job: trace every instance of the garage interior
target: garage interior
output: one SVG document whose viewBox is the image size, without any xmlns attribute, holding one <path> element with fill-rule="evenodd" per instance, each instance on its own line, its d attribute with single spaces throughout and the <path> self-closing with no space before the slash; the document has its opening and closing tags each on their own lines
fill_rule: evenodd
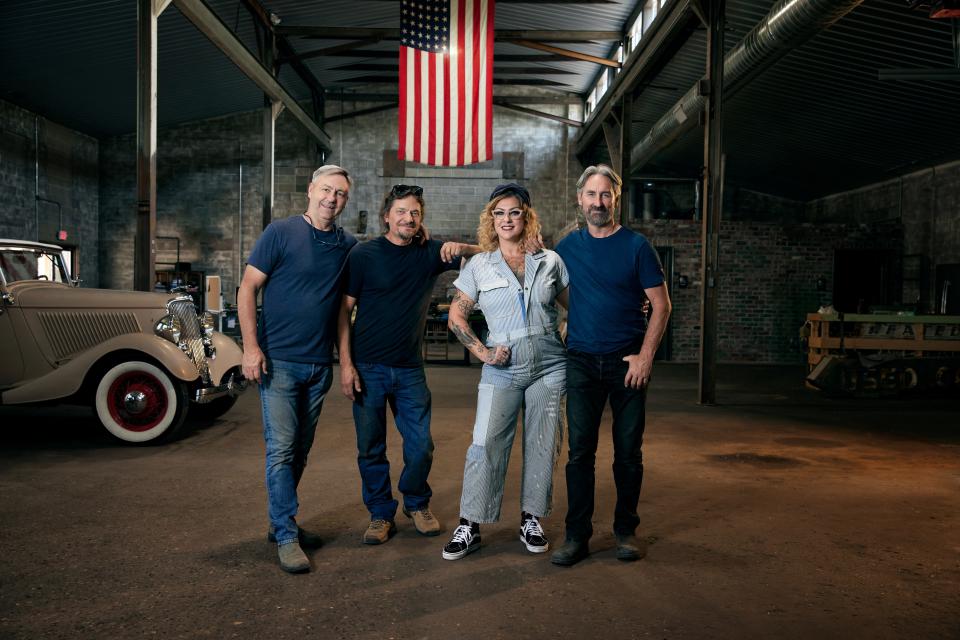
<svg viewBox="0 0 960 640">
<path fill-rule="evenodd" d="M 520 454 L 512 459 L 501 523 L 485 527 L 483 549 L 458 563 L 441 560 L 442 538 L 420 538 L 401 516 L 397 538 L 379 548 L 359 544 L 367 516 L 361 500 L 349 400 L 331 391 L 301 489 L 301 523 L 325 538 L 306 576 L 282 574 L 267 541 L 260 406 L 253 388 L 221 419 L 190 422 L 174 442 L 141 448 L 115 444 L 86 409 L 64 406 L 0 406 L 1 630 L 2 637 L 290 637 L 314 634 L 322 638 L 579 637 L 742 638 L 779 637 L 960 638 L 960 366 L 960 118 L 960 5 L 952 0 L 499 0 L 496 7 L 494 70 L 494 159 L 464 167 L 435 167 L 397 160 L 397 45 L 400 3 L 383 0 L 93 0 L 83 2 L 16 0 L 0 4 L 0 237 L 60 244 L 81 287 L 152 290 L 183 284 L 237 337 L 235 293 L 246 257 L 268 221 L 302 213 L 309 176 L 324 161 L 347 167 L 356 182 L 339 223 L 362 240 L 376 237 L 381 197 L 396 182 L 423 186 L 431 234 L 442 240 L 472 241 L 485 196 L 498 182 L 519 181 L 531 191 L 549 248 L 579 224 L 574 183 L 586 165 L 608 162 L 626 176 L 621 222 L 651 239 L 663 261 L 674 308 L 649 393 L 640 533 L 651 543 L 648 558 L 628 565 L 614 560 L 609 436 L 598 451 L 596 534 L 590 558 L 568 570 L 525 552 L 516 540 Z M 434 405 L 433 508 L 448 532 L 455 520 L 480 371 L 442 326 L 425 346 Z M 555 476 L 554 514 L 544 522 L 552 542 L 560 541 L 565 510 L 564 453 Z M 434 290 L 437 305 L 448 301 L 449 277 Z M 391 460 L 402 460 L 395 431 L 389 438 Z"/>
</svg>

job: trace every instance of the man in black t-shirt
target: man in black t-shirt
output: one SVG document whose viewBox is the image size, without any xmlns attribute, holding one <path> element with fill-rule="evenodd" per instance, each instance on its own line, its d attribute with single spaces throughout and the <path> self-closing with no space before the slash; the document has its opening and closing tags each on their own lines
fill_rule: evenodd
<svg viewBox="0 0 960 640">
<path fill-rule="evenodd" d="M 346 288 L 341 305 L 338 331 L 342 390 L 353 403 L 363 498 L 372 519 L 362 538 L 365 544 L 384 544 L 396 531 L 394 518 L 399 503 L 393 498 L 386 449 L 386 406 L 388 402 L 403 440 L 404 467 L 397 486 L 403 497 L 403 513 L 412 518 L 418 533 L 430 536 L 440 534 L 441 527 L 428 506 L 432 494 L 427 480 L 432 463 L 433 441 L 430 433 L 431 397 L 426 383 L 421 354 L 421 344 L 432 290 L 439 273 L 459 267 L 461 256 L 472 256 L 481 249 L 474 245 L 425 239 L 423 190 L 418 186 L 396 185 L 386 197 L 380 214 L 385 234 L 355 247 L 348 256 Z M 357 314 L 352 328 L 349 317 L 356 306 Z"/>
</svg>

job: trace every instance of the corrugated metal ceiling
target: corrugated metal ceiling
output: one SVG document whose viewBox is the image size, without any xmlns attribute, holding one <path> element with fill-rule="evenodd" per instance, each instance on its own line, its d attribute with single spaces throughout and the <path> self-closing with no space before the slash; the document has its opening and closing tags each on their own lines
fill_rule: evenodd
<svg viewBox="0 0 960 640">
<path fill-rule="evenodd" d="M 953 64 L 949 22 L 932 20 L 907 8 L 902 0 L 867 0 L 862 6 L 776 63 L 726 102 L 725 140 L 730 182 L 803 200 L 892 176 L 926 164 L 960 158 L 959 81 L 879 81 L 877 70 L 891 67 L 950 68 Z M 132 132 L 136 114 L 136 3 L 130 0 L 8 0 L 0 3 L 1 98 L 33 110 L 53 120 L 97 136 Z M 258 108 L 262 103 L 262 92 L 172 6 L 159 19 L 159 117 L 162 125 Z M 631 0 L 618 0 L 606 5 L 500 3 L 497 8 L 497 29 L 623 30 L 635 3 Z M 263 3 L 287 25 L 323 25 L 332 27 L 398 27 L 398 3 L 379 0 L 276 0 Z M 699 29 L 641 94 L 634 108 L 633 140 L 637 140 L 703 74 L 705 37 Z M 393 57 L 376 57 L 364 51 L 395 52 L 397 42 L 384 41 L 346 55 L 304 60 L 335 99 L 341 89 L 395 92 L 395 84 L 362 85 L 357 78 L 396 75 L 368 65 L 393 65 Z M 499 60 L 495 77 L 533 79 L 558 83 L 558 89 L 584 95 L 590 90 L 599 68 L 591 63 L 575 61 L 540 62 L 534 73 L 510 74 L 503 69 L 529 67 L 531 63 Z M 655 157 L 642 172 L 694 177 L 702 161 L 702 131 L 695 130 Z M 727 48 L 732 48 L 769 10 L 774 0 L 727 0 Z M 210 0 L 210 6 L 253 52 L 256 48 L 252 19 L 239 0 Z M 309 99 L 306 85 L 285 65 L 280 80 L 297 99 Z M 298 53 L 330 47 L 347 41 L 289 38 Z M 596 56 L 609 55 L 610 42 L 560 45 Z M 494 57 L 537 53 L 508 42 L 499 42 Z"/>
</svg>

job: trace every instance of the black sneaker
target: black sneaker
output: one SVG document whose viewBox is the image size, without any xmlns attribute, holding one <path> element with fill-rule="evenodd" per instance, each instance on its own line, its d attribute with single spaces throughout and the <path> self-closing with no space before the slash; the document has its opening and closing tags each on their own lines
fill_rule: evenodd
<svg viewBox="0 0 960 640">
<path fill-rule="evenodd" d="M 528 551 L 535 553 L 545 553 L 549 548 L 549 544 L 546 538 L 543 530 L 536 516 L 524 514 L 520 531 L 520 539 L 525 545 Z"/>
<path fill-rule="evenodd" d="M 461 523 L 455 530 L 451 539 L 444 547 L 442 553 L 442 557 L 447 560 L 454 560 L 459 559 L 474 551 L 480 547 L 481 538 L 478 530 L 474 531 L 470 524 Z"/>
</svg>

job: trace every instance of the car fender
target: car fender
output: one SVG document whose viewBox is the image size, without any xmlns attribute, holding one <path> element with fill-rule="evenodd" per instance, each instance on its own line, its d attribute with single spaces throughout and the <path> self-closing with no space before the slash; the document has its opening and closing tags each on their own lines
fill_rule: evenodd
<svg viewBox="0 0 960 640">
<path fill-rule="evenodd" d="M 124 334 L 110 339 L 81 353 L 52 371 L 15 388 L 5 391 L 2 396 L 3 404 L 16 404 L 61 399 L 72 395 L 80 389 L 91 368 L 102 358 L 118 351 L 137 351 L 158 362 L 175 377 L 186 382 L 192 382 L 199 377 L 198 370 L 192 361 L 175 345 L 166 339 L 146 334 Z"/>
<path fill-rule="evenodd" d="M 242 350 L 233 339 L 219 332 L 214 332 L 211 337 L 212 345 L 215 349 L 216 357 L 208 360 L 210 378 L 214 385 L 224 384 L 224 378 L 231 369 L 242 366 Z"/>
</svg>

